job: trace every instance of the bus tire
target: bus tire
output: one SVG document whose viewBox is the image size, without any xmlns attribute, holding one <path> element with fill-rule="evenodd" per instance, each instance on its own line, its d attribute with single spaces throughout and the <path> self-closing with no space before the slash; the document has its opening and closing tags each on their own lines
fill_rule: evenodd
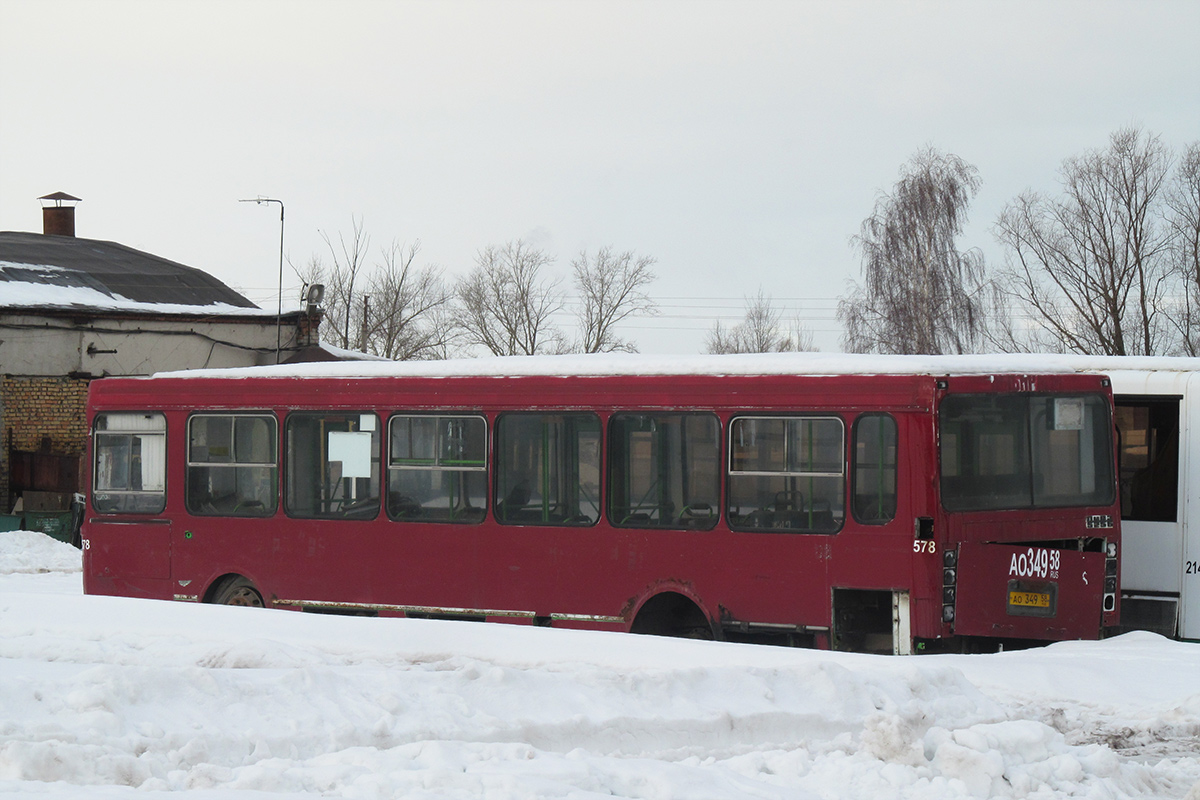
<svg viewBox="0 0 1200 800">
<path fill-rule="evenodd" d="M 212 600 L 213 604 L 263 608 L 264 604 L 262 596 L 250 580 L 242 576 L 235 575 L 227 578 L 213 591 Z"/>
</svg>

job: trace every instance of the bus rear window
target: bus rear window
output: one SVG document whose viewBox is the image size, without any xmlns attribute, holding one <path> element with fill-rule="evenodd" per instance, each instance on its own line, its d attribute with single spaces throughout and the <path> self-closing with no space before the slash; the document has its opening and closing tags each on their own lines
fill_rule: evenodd
<svg viewBox="0 0 1200 800">
<path fill-rule="evenodd" d="M 99 513 L 159 513 L 165 508 L 166 442 L 166 424 L 164 415 L 156 413 L 102 413 L 96 415 L 94 422 L 93 506 Z"/>
<path fill-rule="evenodd" d="M 1114 501 L 1113 457 L 1110 416 L 1105 398 L 1095 395 L 960 394 L 945 397 L 939 410 L 939 424 L 942 503 L 948 511 L 959 511 L 1106 505 Z"/>
</svg>

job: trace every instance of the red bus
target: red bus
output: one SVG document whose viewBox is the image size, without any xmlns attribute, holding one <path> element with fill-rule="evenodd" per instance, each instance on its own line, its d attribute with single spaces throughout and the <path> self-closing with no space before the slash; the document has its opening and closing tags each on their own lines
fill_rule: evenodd
<svg viewBox="0 0 1200 800">
<path fill-rule="evenodd" d="M 91 485 L 83 534 L 86 593 L 330 612 L 482 620 L 898 653 L 1000 643 L 1098 638 L 1119 622 L 1119 520 L 1111 390 L 1103 375 L 987 372 L 994 359 L 790 355 L 773 357 L 545 357 L 414 363 L 346 363 L 204 371 L 94 381 L 89 396 Z"/>
</svg>

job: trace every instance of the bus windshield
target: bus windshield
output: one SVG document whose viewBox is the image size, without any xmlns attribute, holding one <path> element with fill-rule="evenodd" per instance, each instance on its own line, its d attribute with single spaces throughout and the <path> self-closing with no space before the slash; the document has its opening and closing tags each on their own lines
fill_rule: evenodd
<svg viewBox="0 0 1200 800">
<path fill-rule="evenodd" d="M 945 397 L 939 410 L 941 502 L 948 511 L 963 511 L 1105 505 L 1114 502 L 1113 454 L 1110 412 L 1102 395 L 958 394 Z"/>
</svg>

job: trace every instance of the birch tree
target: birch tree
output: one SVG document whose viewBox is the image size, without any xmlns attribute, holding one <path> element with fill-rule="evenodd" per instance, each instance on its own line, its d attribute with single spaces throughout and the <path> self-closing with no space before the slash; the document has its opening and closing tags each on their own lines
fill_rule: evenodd
<svg viewBox="0 0 1200 800">
<path fill-rule="evenodd" d="M 370 277 L 366 292 L 373 302 L 369 306 L 364 303 L 361 323 L 364 334 L 364 351 L 395 360 L 426 360 L 444 357 L 456 338 L 456 330 L 443 311 L 452 296 L 439 267 L 434 266 L 419 267 L 414 263 L 420 249 L 420 241 L 406 247 L 396 242 L 381 253 L 381 261 Z"/>
<path fill-rule="evenodd" d="M 862 284 L 852 282 L 848 293 L 839 300 L 837 314 L 844 327 L 843 345 L 848 352 L 907 353 L 937 354 L 966 352 L 979 348 L 985 338 L 989 291 L 982 254 L 977 250 L 959 251 L 957 241 L 967 220 L 968 206 L 981 185 L 977 169 L 957 156 L 928 147 L 915 154 L 904 167 L 892 193 L 880 196 L 871 215 L 864 220 L 859 235 L 852 240 L 862 256 Z"/>
</svg>

